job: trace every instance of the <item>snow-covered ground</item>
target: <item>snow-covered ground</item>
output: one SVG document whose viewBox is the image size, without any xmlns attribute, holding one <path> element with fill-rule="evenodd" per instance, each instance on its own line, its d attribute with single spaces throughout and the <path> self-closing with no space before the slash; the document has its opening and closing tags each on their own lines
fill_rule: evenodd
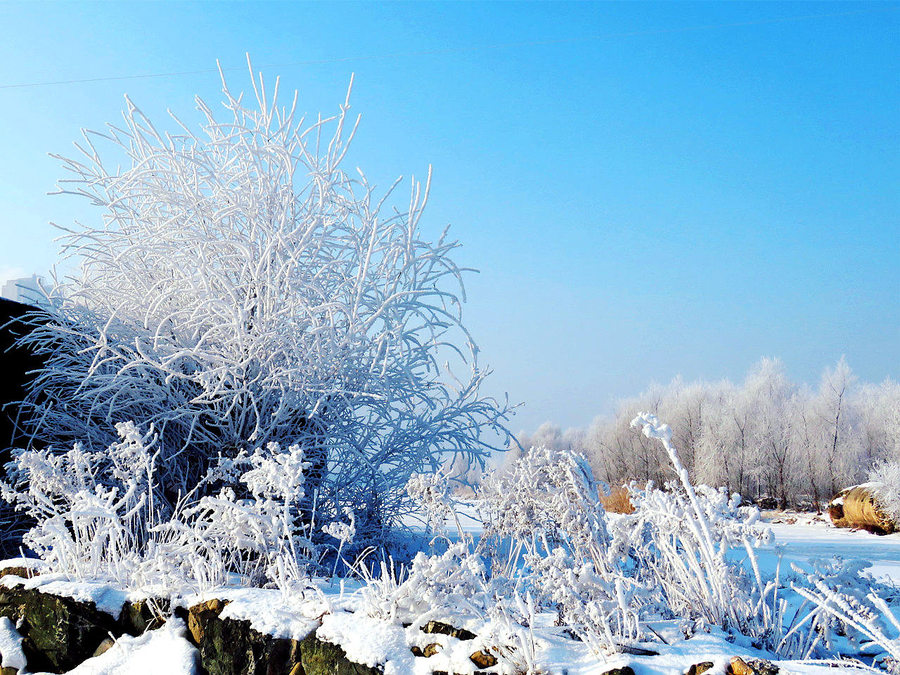
<svg viewBox="0 0 900 675">
<path fill-rule="evenodd" d="M 872 563 L 868 572 L 879 579 L 900 585 L 900 534 L 880 536 L 861 530 L 840 529 L 824 523 L 792 523 L 770 523 L 776 544 L 759 550 L 761 565 L 773 570 L 777 559 L 777 548 L 781 548 L 784 562 L 806 563 L 814 558 L 828 558 L 861 559 Z"/>
<path fill-rule="evenodd" d="M 277 592 L 254 589 L 236 589 L 216 594 L 232 600 L 225 612 L 235 619 L 251 619 L 254 627 L 276 635 L 298 638 L 319 624 L 318 615 L 323 608 L 328 609 L 318 629 L 320 636 L 341 645 L 352 659 L 372 665 L 384 664 L 387 675 L 428 675 L 435 670 L 472 674 L 477 668 L 467 657 L 474 649 L 490 646 L 477 641 L 464 642 L 450 636 L 421 634 L 418 628 L 380 622 L 353 612 L 359 607 L 359 584 L 320 582 L 309 592 L 310 603 L 316 607 L 285 606 Z M 661 622 L 653 627 L 660 639 L 639 645 L 657 655 L 620 654 L 602 660 L 591 654 L 586 645 L 567 639 L 548 617 L 539 617 L 533 636 L 526 636 L 527 649 L 534 649 L 533 657 L 545 672 L 573 675 L 598 675 L 618 666 L 630 665 L 638 675 L 681 675 L 693 664 L 708 661 L 714 664 L 711 675 L 722 674 L 730 657 L 772 657 L 714 631 L 683 640 L 674 626 Z M 778 517 L 767 523 L 774 533 L 774 542 L 758 551 L 763 570 L 773 572 L 781 555 L 783 575 L 789 561 L 806 566 L 815 558 L 861 559 L 873 563 L 869 571 L 881 581 L 900 585 L 900 534 L 885 536 L 834 528 L 823 520 L 801 516 Z M 173 619 L 162 629 L 137 638 L 123 637 L 107 653 L 89 660 L 71 672 L 79 675 L 147 672 L 147 664 L 165 664 L 167 674 L 197 673 L 195 650 L 185 638 L 184 624 Z M 105 606 L 111 598 L 118 603 L 124 596 L 99 587 L 67 585 L 50 576 L 33 578 L 25 584 L 52 592 L 96 598 Z M 821 662 L 777 662 L 782 672 L 803 675 L 833 675 L 837 672 L 865 672 L 849 664 L 839 669 Z M 430 658 L 414 658 L 408 649 L 411 644 L 440 643 L 442 651 Z M 16 643 L 11 623 L 0 623 L 0 646 Z M 186 605 L 199 601 L 201 597 L 184 598 Z M 13 661 L 21 657 L 14 652 L 7 652 Z M 5 583 L 22 583 L 7 576 Z"/>
</svg>

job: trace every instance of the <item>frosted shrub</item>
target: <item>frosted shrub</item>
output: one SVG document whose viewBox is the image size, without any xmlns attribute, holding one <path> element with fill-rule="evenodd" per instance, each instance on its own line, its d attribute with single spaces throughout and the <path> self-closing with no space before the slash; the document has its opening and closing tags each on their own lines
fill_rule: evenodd
<svg viewBox="0 0 900 675">
<path fill-rule="evenodd" d="M 152 429 L 143 435 L 133 423 L 118 424 L 120 440 L 102 452 L 88 452 L 77 442 L 68 452 L 18 451 L 9 467 L 13 482 L 2 484 L 2 497 L 36 522 L 24 539 L 53 570 L 75 578 L 115 581 L 119 586 L 151 588 L 170 593 L 185 588 L 207 590 L 232 581 L 255 584 L 272 583 L 286 592 L 323 568 L 319 565 L 330 548 L 337 551 L 354 536 L 354 517 L 349 509 L 344 515 L 350 522 L 322 520 L 320 530 L 340 542 L 336 547 L 313 542 L 313 522 L 303 511 L 306 473 L 310 467 L 299 444 L 284 449 L 274 441 L 252 452 L 242 451 L 229 458 L 220 457 L 193 492 L 183 495 L 174 508 L 163 508 L 157 498 L 156 466 L 161 450 Z M 201 495 L 201 488 L 221 484 L 218 493 Z"/>
<path fill-rule="evenodd" d="M 477 620 L 516 645 L 515 656 L 507 655 L 525 668 L 534 662 L 533 620 L 538 613 L 552 612 L 559 623 L 599 654 L 613 652 L 640 637 L 637 591 L 650 591 L 632 578 L 614 554 L 606 516 L 599 499 L 600 489 L 583 457 L 569 450 L 557 450 L 541 446 L 530 449 L 501 472 L 486 476 L 474 500 L 485 527 L 478 541 L 462 535 L 439 555 L 417 554 L 408 571 L 398 579 L 383 565 L 381 578 L 371 582 L 363 592 L 370 613 L 383 618 L 421 623 L 431 618 L 446 620 L 451 617 Z M 420 504 L 435 529 L 454 513 L 454 501 L 445 476 L 414 476 L 407 488 Z"/>
<path fill-rule="evenodd" d="M 0 483 L 3 498 L 35 521 L 36 525 L 26 534 L 24 542 L 38 553 L 54 571 L 80 578 L 109 578 L 123 582 L 129 577 L 154 523 L 157 512 L 154 498 L 156 461 L 160 453 L 152 427 L 143 435 L 132 422 L 117 424 L 116 430 L 120 440 L 111 444 L 104 453 L 86 451 L 78 442 L 67 452 L 55 453 L 48 450 L 16 451 L 8 470 L 11 483 Z"/>
<path fill-rule="evenodd" d="M 617 543 L 625 548 L 628 557 L 635 563 L 637 576 L 662 594 L 661 605 L 676 615 L 693 621 L 745 630 L 748 616 L 756 612 L 755 601 L 749 591 L 747 578 L 742 566 L 727 559 L 727 554 L 734 549 L 752 550 L 758 539 L 755 523 L 758 515 L 755 509 L 742 513 L 738 511 L 739 496 L 728 497 L 726 492 L 702 486 L 695 488 L 695 503 L 707 525 L 708 539 L 697 525 L 697 514 L 682 485 L 669 483 L 664 491 L 649 486 L 644 489 L 630 487 L 630 496 L 635 512 L 616 521 L 614 532 Z"/>
<path fill-rule="evenodd" d="M 362 591 L 364 606 L 369 615 L 394 622 L 423 624 L 433 617 L 445 620 L 462 617 L 474 617 L 484 618 L 489 604 L 487 570 L 478 552 L 473 550 L 474 544 L 470 539 L 450 544 L 442 554 L 430 555 L 421 552 L 414 557 L 409 567 L 398 575 L 385 562 L 380 564 L 380 579 L 369 578 L 369 583 Z"/>
<path fill-rule="evenodd" d="M 485 522 L 483 541 L 492 561 L 495 584 L 502 587 L 498 580 L 506 580 L 509 588 L 531 593 L 539 607 L 556 612 L 559 621 L 597 652 L 613 651 L 639 636 L 637 615 L 632 604 L 635 583 L 619 567 L 612 553 L 606 515 L 600 503 L 598 486 L 584 458 L 571 451 L 537 447 L 527 452 L 501 475 L 495 475 L 485 480 L 480 504 Z"/>
<path fill-rule="evenodd" d="M 868 481 L 873 484 L 873 494 L 879 506 L 888 517 L 896 523 L 900 523 L 900 461 L 884 461 L 875 465 L 868 474 Z"/>
<path fill-rule="evenodd" d="M 181 510 L 178 518 L 154 528 L 160 538 L 161 546 L 184 570 L 185 577 L 197 576 L 191 572 L 198 564 L 203 565 L 203 575 L 197 582 L 208 587 L 224 584 L 230 573 L 238 573 L 246 583 L 261 583 L 267 578 L 286 591 L 290 585 L 301 582 L 317 567 L 322 554 L 321 547 L 313 543 L 312 523 L 306 520 L 302 511 L 305 476 L 311 464 L 305 460 L 303 449 L 297 444 L 283 450 L 278 443 L 271 442 L 264 448 L 257 448 L 251 453 L 242 451 L 232 458 L 220 458 L 204 480 L 209 483 L 226 482 L 217 495 L 205 495 Z M 333 530 L 341 530 L 342 523 L 326 523 Z"/>
<path fill-rule="evenodd" d="M 380 578 L 371 579 L 362 592 L 367 613 L 382 619 L 421 625 L 429 620 L 475 621 L 518 646 L 507 656 L 524 667 L 533 664 L 535 645 L 531 627 L 537 613 L 549 612 L 598 653 L 615 651 L 639 636 L 637 614 L 630 608 L 635 585 L 616 568 L 610 557 L 609 536 L 597 486 L 582 456 L 541 447 L 530 450 L 500 475 L 488 475 L 475 499 L 484 523 L 484 530 L 477 542 L 463 533 L 441 553 L 430 555 L 420 552 L 399 576 L 382 563 Z M 437 529 L 452 514 L 455 500 L 444 476 L 414 476 L 407 487 Z"/>
<path fill-rule="evenodd" d="M 455 504 L 451 492 L 450 484 L 446 476 L 436 472 L 431 474 L 418 474 L 411 476 L 405 488 L 410 497 L 421 509 L 425 513 L 427 527 L 434 531 L 441 531 L 447 518 L 456 518 Z"/>
<path fill-rule="evenodd" d="M 593 552 L 602 557 L 607 544 L 605 512 L 599 506 L 599 491 L 590 469 L 583 457 L 571 451 L 553 449 L 542 446 L 531 449 L 515 462 L 504 474 L 491 476 L 484 480 L 481 497 L 487 536 L 507 537 L 527 543 L 533 553 L 548 550 L 565 543 L 578 547 L 594 547 Z"/>
<path fill-rule="evenodd" d="M 322 532 L 339 542 L 335 557 L 334 564 L 332 568 L 332 576 L 335 576 L 338 566 L 342 561 L 341 555 L 345 546 L 352 543 L 356 535 L 356 519 L 353 510 L 348 507 L 344 507 L 344 514 L 348 519 L 349 522 L 334 521 L 322 527 Z"/>
<path fill-rule="evenodd" d="M 859 653 L 864 651 L 886 666 L 889 672 L 900 672 L 900 620 L 884 598 L 896 598 L 896 587 L 880 583 L 864 572 L 872 564 L 868 561 L 835 559 L 812 559 L 809 570 L 792 563 L 795 577 L 790 586 L 805 601 L 796 611 L 790 626 L 786 628 L 779 651 L 794 658 L 808 658 L 810 654 Z M 882 650 L 879 655 L 867 642 Z"/>
<path fill-rule="evenodd" d="M 639 572 L 660 589 L 664 597 L 662 604 L 677 616 L 717 625 L 755 639 L 759 644 L 789 659 L 832 655 L 838 651 L 834 637 L 857 642 L 853 651 L 858 651 L 858 636 L 868 638 L 883 648 L 887 659 L 897 659 L 899 638 L 886 635 L 884 626 L 897 633 L 900 625 L 884 600 L 872 589 L 879 585 L 860 573 L 869 563 L 840 561 L 816 562 L 811 573 L 794 568 L 800 576 L 790 587 L 807 602 L 793 609 L 793 617 L 788 619 L 788 605 L 776 571 L 775 579 L 762 578 L 754 549 L 771 535 L 760 532 L 755 525 L 759 516 L 757 509 L 739 509 L 739 496 L 729 498 L 725 491 L 693 486 L 671 442 L 671 431 L 652 415 L 644 413 L 633 420 L 633 426 L 641 427 L 646 436 L 660 440 L 671 460 L 680 484 L 669 484 L 667 491 L 631 489 L 636 514 L 619 519 L 614 538 L 630 530 L 631 557 L 636 561 Z M 753 576 L 749 579 L 742 565 L 727 558 L 728 550 L 743 550 Z"/>
<path fill-rule="evenodd" d="M 305 515 L 315 510 L 335 519 L 348 505 L 357 512 L 357 537 L 376 542 L 410 503 L 403 486 L 411 473 L 437 468 L 448 450 L 477 462 L 490 447 L 481 431 L 501 432 L 509 407 L 478 393 L 487 371 L 478 365 L 477 348 L 462 323 L 462 271 L 451 257 L 457 244 L 443 235 L 429 242 L 418 231 L 430 185 L 414 182 L 406 204 L 394 206 L 393 188 L 378 194 L 362 173 L 342 168 L 357 125 L 345 101 L 334 116 L 307 121 L 298 114 L 296 95 L 286 108 L 278 105 L 278 81 L 272 91 L 253 75 L 253 106 L 223 85 L 225 116 L 196 100 L 202 124 L 196 129 L 173 117 L 170 133 L 156 126 L 128 99 L 123 123 L 100 133 L 86 132 L 77 160 L 61 158 L 69 177 L 60 182 L 61 192 L 86 197 L 98 210 L 96 220 L 66 228 L 62 254 L 81 264 L 78 274 L 49 290 L 48 309 L 31 317 L 32 330 L 22 343 L 46 359 L 23 408 L 36 442 L 65 446 L 77 441 L 93 451 L 110 445 L 110 424 L 131 419 L 154 425 L 162 443 L 157 475 L 169 502 L 192 490 L 219 453 L 232 454 L 245 443 L 301 445 L 307 459 Z"/>
<path fill-rule="evenodd" d="M 794 587 L 797 593 L 814 603 L 818 610 L 817 614 L 824 614 L 837 620 L 841 625 L 870 640 L 884 651 L 876 657 L 885 663 L 889 672 L 900 673 L 900 619 L 881 596 L 873 592 L 869 593 L 863 601 L 851 595 L 836 591 L 821 580 L 812 579 L 813 588 L 798 586 Z"/>
<path fill-rule="evenodd" d="M 657 585 L 664 597 L 663 605 L 670 608 L 676 615 L 735 630 L 754 637 L 763 637 L 771 628 L 771 619 L 764 602 L 768 592 L 759 571 L 754 550 L 759 535 L 755 527 L 759 512 L 754 509 L 738 513 L 739 497 L 729 498 L 726 492 L 694 487 L 671 441 L 671 429 L 651 414 L 643 413 L 633 420 L 632 426 L 641 428 L 646 437 L 660 440 L 668 455 L 679 481 L 669 485 L 666 492 L 652 489 L 632 491 L 635 513 L 621 522 L 635 533 L 629 543 L 634 558 L 649 582 Z M 755 576 L 755 590 L 749 584 L 742 565 L 728 560 L 727 555 L 732 548 L 742 548 L 747 554 Z"/>
</svg>

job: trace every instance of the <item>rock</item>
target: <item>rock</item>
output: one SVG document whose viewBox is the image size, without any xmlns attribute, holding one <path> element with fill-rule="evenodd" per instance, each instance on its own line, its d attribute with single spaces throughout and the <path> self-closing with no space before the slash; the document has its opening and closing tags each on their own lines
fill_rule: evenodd
<svg viewBox="0 0 900 675">
<path fill-rule="evenodd" d="M 632 668 L 628 666 L 624 666 L 622 667 L 618 667 L 604 672 L 602 675 L 635 675 L 635 674 Z"/>
<path fill-rule="evenodd" d="M 123 626 L 113 617 L 97 610 L 93 603 L 78 602 L 70 598 L 15 587 L 0 589 L 0 616 L 5 616 L 16 622 L 22 620 L 19 632 L 23 638 L 22 648 L 31 671 L 64 672 L 70 670 L 91 656 L 99 644 L 112 635 L 118 636 L 125 632 Z"/>
<path fill-rule="evenodd" d="M 103 640 L 94 652 L 92 656 L 95 657 L 99 656 L 109 650 L 116 642 L 111 638 L 107 638 Z"/>
<path fill-rule="evenodd" d="M 747 661 L 758 675 L 777 675 L 779 668 L 767 660 L 759 659 L 752 659 Z"/>
<path fill-rule="evenodd" d="M 343 649 L 336 645 L 320 640 L 311 634 L 300 643 L 301 660 L 306 675 L 381 675 L 381 670 L 349 661 Z"/>
<path fill-rule="evenodd" d="M 228 603 L 214 598 L 185 610 L 181 609 L 175 615 L 186 616 L 190 640 L 199 650 L 202 669 L 210 675 L 265 675 L 277 673 L 291 673 L 301 663 L 299 642 L 263 634 L 250 627 L 250 620 L 221 619 L 220 614 Z M 314 675 L 309 671 L 305 671 L 302 665 L 298 672 L 304 675 Z"/>
<path fill-rule="evenodd" d="M 0 588 L 0 615 L 21 623 L 19 631 L 23 639 L 22 646 L 30 670 L 54 673 L 67 672 L 92 656 L 102 654 L 124 633 L 136 634 L 158 627 L 167 617 L 168 606 L 157 601 L 148 600 L 124 604 L 119 620 L 98 610 L 95 605 L 20 587 Z M 174 614 L 189 624 L 188 638 L 199 650 L 201 672 L 211 675 L 377 675 L 381 670 L 352 662 L 340 647 L 320 640 L 312 633 L 302 641 L 280 638 L 258 632 L 250 626 L 250 620 L 223 619 L 220 615 L 228 602 L 211 600 L 186 609 L 178 608 Z M 441 647 L 436 642 L 425 647 L 422 655 L 433 656 Z M 0 675 L 16 675 L 12 669 L 0 670 Z"/>
<path fill-rule="evenodd" d="M 119 620 L 126 632 L 132 635 L 139 635 L 148 630 L 153 630 L 162 626 L 170 614 L 170 604 L 168 600 L 154 599 L 147 599 L 124 604 Z"/>
<path fill-rule="evenodd" d="M 730 662 L 726 668 L 726 673 L 729 675 L 754 675 L 754 672 L 750 665 L 741 658 L 736 656 L 731 659 Z"/>
<path fill-rule="evenodd" d="M 9 575 L 16 576 L 27 579 L 37 576 L 39 572 L 32 568 L 23 566 L 12 566 L 0 569 L 0 578 Z"/>
<path fill-rule="evenodd" d="M 187 622 L 188 630 L 194 641 L 198 645 L 204 641 L 205 637 L 206 627 L 210 620 L 216 619 L 228 603 L 217 599 L 212 599 L 191 607 L 188 609 Z"/>
<path fill-rule="evenodd" d="M 498 660 L 494 655 L 484 650 L 480 650 L 469 656 L 469 658 L 474 664 L 480 668 L 489 668 L 497 664 Z"/>
<path fill-rule="evenodd" d="M 0 667 L 0 675 L 18 675 L 19 671 L 17 668 L 11 667 Z"/>
<path fill-rule="evenodd" d="M 190 638 L 200 653 L 202 670 L 209 675 L 271 675 L 287 673 L 291 675 L 377 675 L 379 670 L 351 662 L 340 647 L 320 640 L 312 633 L 301 641 L 279 638 L 259 632 L 252 628 L 249 620 L 224 619 L 220 616 L 227 603 L 219 600 L 211 600 L 186 609 L 179 609 L 175 615 L 186 616 Z"/>
<path fill-rule="evenodd" d="M 469 630 L 456 628 L 447 623 L 436 621 L 430 621 L 421 628 L 422 632 L 430 634 L 442 634 L 457 638 L 461 640 L 470 640 L 475 639 L 476 635 Z"/>
<path fill-rule="evenodd" d="M 779 668 L 770 662 L 762 659 L 749 659 L 745 660 L 736 656 L 731 659 L 726 669 L 726 675 L 775 675 L 779 672 Z"/>
<path fill-rule="evenodd" d="M 689 669 L 687 670 L 685 675 L 700 675 L 705 672 L 713 668 L 714 665 L 713 662 L 707 661 L 691 665 Z"/>
<path fill-rule="evenodd" d="M 440 652 L 443 647 L 437 643 L 431 643 L 422 648 L 418 646 L 411 646 L 411 652 L 418 657 L 429 657 Z"/>
</svg>

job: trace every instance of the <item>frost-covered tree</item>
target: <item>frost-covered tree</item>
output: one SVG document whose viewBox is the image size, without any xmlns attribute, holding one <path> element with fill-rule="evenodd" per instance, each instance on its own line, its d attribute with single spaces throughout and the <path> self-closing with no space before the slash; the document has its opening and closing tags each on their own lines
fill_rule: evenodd
<svg viewBox="0 0 900 675">
<path fill-rule="evenodd" d="M 709 385 L 699 382 L 685 384 L 680 377 L 674 380 L 668 388 L 664 406 L 660 408 L 660 413 L 671 423 L 675 436 L 673 441 L 680 450 L 682 459 L 689 471 L 693 471 L 697 460 L 702 430 L 705 423 L 704 416 L 708 411 L 705 404 L 709 393 Z"/>
<path fill-rule="evenodd" d="M 821 472 L 819 464 L 815 440 L 818 434 L 818 428 L 812 414 L 810 403 L 812 395 L 807 387 L 803 387 L 797 394 L 799 400 L 804 404 L 795 406 L 792 424 L 793 429 L 792 440 L 793 451 L 799 462 L 799 471 L 803 478 L 795 483 L 800 490 L 808 490 L 812 506 L 816 511 L 820 511 L 824 501 L 831 497 L 823 488 L 819 479 Z"/>
<path fill-rule="evenodd" d="M 817 395 L 811 402 L 813 414 L 817 419 L 818 435 L 817 444 L 820 463 L 824 471 L 824 486 L 832 496 L 843 487 L 841 477 L 853 475 L 852 481 L 862 477 L 860 467 L 856 467 L 859 449 L 859 445 L 856 435 L 855 415 L 851 402 L 851 397 L 856 379 L 843 356 L 833 368 L 827 368 L 823 374 Z"/>
<path fill-rule="evenodd" d="M 619 485 L 631 480 L 663 482 L 669 479 L 666 461 L 657 444 L 651 444 L 628 428 L 629 421 L 642 409 L 674 421 L 673 432 L 679 448 L 684 448 L 684 463 L 702 483 L 738 492 L 746 499 L 771 498 L 786 506 L 810 505 L 818 509 L 840 489 L 859 483 L 872 465 L 887 460 L 900 461 L 900 384 L 889 379 L 879 384 L 857 384 L 844 358 L 824 372 L 818 389 L 790 382 L 779 359 L 763 358 L 752 367 L 742 383 L 700 381 L 686 384 L 678 376 L 666 386 L 654 385 L 639 395 L 620 401 L 613 415 L 596 417 L 581 435 L 578 429 L 567 430 L 566 435 L 580 440 L 577 447 L 587 458 L 597 478 Z M 558 429 L 548 422 L 536 436 L 551 447 L 561 447 Z M 519 438 L 533 440 L 523 433 Z"/>
<path fill-rule="evenodd" d="M 791 452 L 791 412 L 795 402 L 793 385 L 787 379 L 782 362 L 778 359 L 763 358 L 750 373 L 745 386 L 752 405 L 751 437 L 759 456 L 759 489 L 778 501 L 779 506 L 784 507 L 788 501 L 788 489 L 793 468 L 793 456 Z"/>
<path fill-rule="evenodd" d="M 667 465 L 659 445 L 646 437 L 633 433 L 629 423 L 637 413 L 643 410 L 658 411 L 665 396 L 665 390 L 661 387 L 654 385 L 640 395 L 619 401 L 613 419 L 596 418 L 587 432 L 584 442 L 585 453 L 597 476 L 611 485 L 619 486 L 631 480 L 652 481 L 662 485 L 667 476 Z"/>
<path fill-rule="evenodd" d="M 857 396 L 858 423 L 860 427 L 860 440 L 863 446 L 863 463 L 876 462 L 892 459 L 900 463 L 900 383 L 887 380 L 879 384 L 867 384 L 860 387 Z"/>
<path fill-rule="evenodd" d="M 707 395 L 706 408 L 695 461 L 695 474 L 702 484 L 725 486 L 729 492 L 739 491 L 742 478 L 744 453 L 740 452 L 741 445 L 740 429 L 734 414 L 736 389 L 733 385 L 724 382 L 711 388 Z"/>
<path fill-rule="evenodd" d="M 359 527 L 377 531 L 407 505 L 404 485 L 412 472 L 440 467 L 449 452 L 479 464 L 494 432 L 502 432 L 509 407 L 478 393 L 487 371 L 478 365 L 477 349 L 461 321 L 462 272 L 451 256 L 457 244 L 443 235 L 433 242 L 421 238 L 419 224 L 430 186 L 414 182 L 405 208 L 394 207 L 394 187 L 378 193 L 362 172 L 342 168 L 356 126 L 346 101 L 335 116 L 308 122 L 298 114 L 296 93 L 287 108 L 278 104 L 278 80 L 270 93 L 253 72 L 253 105 L 247 105 L 223 83 L 224 116 L 196 99 L 202 123 L 196 128 L 174 116 L 173 132 L 156 127 L 128 98 L 121 124 L 85 134 L 76 159 L 60 158 L 69 174 L 59 192 L 85 197 L 97 208 L 96 219 L 66 228 L 62 254 L 79 262 L 79 271 L 50 289 L 51 308 L 33 318 L 26 344 L 48 358 L 28 396 L 26 411 L 34 443 L 70 447 L 74 441 L 99 450 L 114 442 L 114 423 L 152 424 L 159 436 L 159 477 L 170 500 L 191 488 L 217 455 L 234 456 L 244 445 L 300 444 L 310 465 L 306 479 L 307 508 L 339 514 L 348 506 L 367 514 Z"/>
</svg>

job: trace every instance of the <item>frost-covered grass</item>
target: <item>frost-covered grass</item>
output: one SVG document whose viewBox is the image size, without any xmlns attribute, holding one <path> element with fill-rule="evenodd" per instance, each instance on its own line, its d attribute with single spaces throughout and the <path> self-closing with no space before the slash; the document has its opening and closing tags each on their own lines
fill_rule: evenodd
<svg viewBox="0 0 900 675">
<path fill-rule="evenodd" d="M 14 484 L 4 494 L 38 521 L 27 542 L 43 556 L 45 574 L 24 583 L 50 591 L 92 597 L 121 607 L 123 593 L 150 593 L 186 606 L 213 596 L 231 600 L 227 616 L 248 618 L 259 630 L 296 639 L 311 630 L 340 645 L 357 661 L 384 666 L 385 673 L 472 672 L 474 650 L 489 651 L 498 658 L 497 673 L 589 672 L 629 662 L 655 673 L 709 659 L 723 668 L 727 656 L 740 655 L 792 661 L 791 672 L 815 672 L 815 662 L 850 655 L 866 663 L 895 664 L 900 650 L 896 587 L 890 579 L 869 577 L 866 564 L 772 549 L 771 533 L 759 520 L 759 511 L 722 491 L 692 484 L 672 443 L 670 430 L 651 415 L 640 415 L 634 424 L 663 445 L 678 479 L 660 489 L 652 485 L 629 487 L 634 514 L 609 515 L 602 509 L 599 486 L 582 456 L 543 447 L 533 448 L 501 474 L 486 476 L 481 488 L 463 504 L 440 475 L 416 476 L 408 486 L 410 496 L 421 504 L 430 537 L 408 563 L 375 550 L 352 555 L 355 513 L 315 525 L 332 543 L 323 545 L 301 517 L 306 463 L 302 448 L 272 445 L 219 460 L 204 479 L 209 485 L 223 484 L 217 494 L 185 495 L 173 511 L 155 507 L 153 474 L 157 439 L 131 425 L 120 426 L 121 439 L 104 453 L 90 453 L 77 446 L 62 454 L 34 451 L 18 453 Z M 422 632 L 431 620 L 471 631 L 473 640 Z M 479 514 L 478 532 L 462 527 L 461 511 Z M 844 554 L 858 533 L 846 533 L 836 546 Z M 410 649 L 438 645 L 430 657 L 414 657 Z M 659 652 L 638 657 L 634 648 Z M 880 550 L 891 550 L 888 537 Z"/>
<path fill-rule="evenodd" d="M 363 604 L 362 583 L 358 580 L 346 580 L 343 584 L 324 579 L 317 582 L 318 593 L 307 592 L 305 601 L 292 607 L 284 604 L 278 590 L 245 588 L 219 589 L 208 595 L 191 596 L 182 601 L 190 605 L 213 595 L 231 599 L 222 616 L 251 620 L 254 629 L 283 637 L 298 638 L 317 628 L 317 616 L 327 609 L 336 616 L 323 631 L 352 650 L 357 657 L 376 659 L 392 642 L 388 635 L 402 636 L 411 644 L 447 643 L 448 649 L 428 659 L 414 659 L 410 675 L 432 673 L 428 669 L 467 672 L 466 642 L 443 636 L 410 631 L 395 623 L 367 620 L 355 623 Z M 871 672 L 848 663 L 840 670 L 816 660 L 780 660 L 772 653 L 757 649 L 717 629 L 684 638 L 674 621 L 655 621 L 651 626 L 671 644 L 665 645 L 656 637 L 639 645 L 658 652 L 658 656 L 615 655 L 599 658 L 584 644 L 571 640 L 556 623 L 552 614 L 537 617 L 534 633 L 534 660 L 549 674 L 598 675 L 615 666 L 629 665 L 643 675 L 681 675 L 694 663 L 710 661 L 717 665 L 712 672 L 721 674 L 728 659 L 736 655 L 774 659 L 784 672 L 806 675 L 834 675 L 838 672 Z M 875 560 L 882 579 L 900 584 L 900 535 L 881 536 L 833 528 L 824 523 L 772 524 L 773 540 L 759 549 L 762 573 L 773 573 L 777 562 L 776 547 L 782 551 L 784 560 L 805 564 L 812 558 L 839 555 L 845 560 L 857 556 Z M 109 592 L 101 586 L 83 583 L 69 586 L 70 595 L 79 586 L 82 598 Z M 37 577 L 26 583 L 57 593 L 65 593 L 62 584 Z M 170 637 L 152 643 L 158 648 L 178 652 L 189 647 L 185 641 L 176 648 Z M 374 635 L 359 629 L 360 625 L 380 625 L 382 631 Z M 407 665 L 410 661 L 402 649 L 390 661 Z M 197 672 L 186 667 L 165 671 L 177 675 Z"/>
</svg>

